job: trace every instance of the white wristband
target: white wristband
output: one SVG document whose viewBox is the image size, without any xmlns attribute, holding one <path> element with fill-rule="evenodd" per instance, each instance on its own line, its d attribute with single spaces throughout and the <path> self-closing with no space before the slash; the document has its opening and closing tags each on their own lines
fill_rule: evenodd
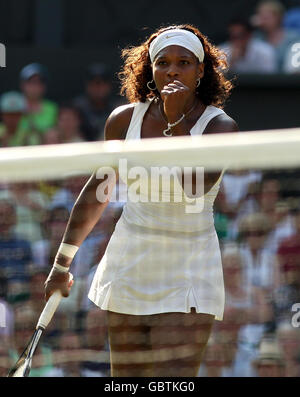
<svg viewBox="0 0 300 397">
<path fill-rule="evenodd" d="M 57 255 L 61 254 L 72 259 L 75 255 L 79 248 L 78 246 L 73 245 L 65 243 L 61 243 L 57 253 Z"/>
<path fill-rule="evenodd" d="M 59 271 L 60 272 L 64 273 L 68 273 L 69 271 L 69 267 L 62 266 L 55 262 L 53 266 L 53 268 Z"/>
<path fill-rule="evenodd" d="M 69 271 L 69 267 L 66 267 L 61 265 L 57 263 L 57 259 L 60 254 L 61 254 L 71 259 L 73 259 L 75 255 L 79 248 L 78 246 L 73 245 L 65 243 L 61 243 L 59 248 L 57 252 L 53 267 L 55 269 L 59 271 L 60 272 L 66 273 Z"/>
</svg>

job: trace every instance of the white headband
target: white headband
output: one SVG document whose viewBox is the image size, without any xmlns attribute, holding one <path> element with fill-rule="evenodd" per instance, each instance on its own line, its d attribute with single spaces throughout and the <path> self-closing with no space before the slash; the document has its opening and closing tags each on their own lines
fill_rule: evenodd
<svg viewBox="0 0 300 397">
<path fill-rule="evenodd" d="M 149 52 L 150 58 L 152 63 L 159 52 L 166 47 L 172 45 L 177 45 L 185 48 L 189 50 L 198 58 L 200 62 L 203 62 L 204 56 L 204 52 L 202 44 L 199 38 L 193 33 L 187 30 L 183 29 L 170 29 L 158 35 L 150 44 L 149 48 Z"/>
</svg>

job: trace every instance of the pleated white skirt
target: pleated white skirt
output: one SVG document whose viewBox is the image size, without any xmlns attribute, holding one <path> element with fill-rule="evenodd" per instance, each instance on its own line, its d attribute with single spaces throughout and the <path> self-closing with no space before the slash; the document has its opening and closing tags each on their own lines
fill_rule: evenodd
<svg viewBox="0 0 300 397">
<path fill-rule="evenodd" d="M 128 224 L 122 216 L 118 222 L 102 259 L 98 266 L 88 294 L 89 299 L 102 309 L 121 313 L 137 315 L 145 315 L 169 312 L 190 312 L 193 306 L 198 313 L 205 313 L 214 315 L 216 320 L 222 320 L 224 308 L 224 285 L 220 251 L 218 238 L 214 228 L 200 233 L 173 233 L 159 231 Z"/>
</svg>

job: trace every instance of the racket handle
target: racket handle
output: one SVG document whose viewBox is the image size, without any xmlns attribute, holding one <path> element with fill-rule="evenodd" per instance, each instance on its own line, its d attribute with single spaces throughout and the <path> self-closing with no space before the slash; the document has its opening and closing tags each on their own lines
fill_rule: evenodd
<svg viewBox="0 0 300 397">
<path fill-rule="evenodd" d="M 60 290 L 55 290 L 52 294 L 48 300 L 40 316 L 37 324 L 36 329 L 40 328 L 45 329 L 48 325 L 52 318 L 62 298 L 62 294 L 61 294 Z M 73 278 L 73 277 L 72 273 L 69 273 L 69 280 L 70 282 Z"/>
<path fill-rule="evenodd" d="M 45 329 L 51 320 L 62 298 L 62 293 L 58 290 L 51 295 L 46 304 L 40 316 L 37 324 L 36 329 L 40 328 Z"/>
</svg>

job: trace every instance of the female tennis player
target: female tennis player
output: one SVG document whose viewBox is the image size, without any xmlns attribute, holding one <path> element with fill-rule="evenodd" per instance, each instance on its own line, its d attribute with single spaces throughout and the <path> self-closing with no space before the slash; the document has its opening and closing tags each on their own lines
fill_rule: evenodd
<svg viewBox="0 0 300 397">
<path fill-rule="evenodd" d="M 111 376 L 196 376 L 215 319 L 222 320 L 224 307 L 224 289 L 220 250 L 213 219 L 213 205 L 223 173 L 204 173 L 203 209 L 197 213 L 187 213 L 186 208 L 187 197 L 181 183 L 179 192 L 175 182 L 171 187 L 173 199 L 177 194 L 182 194 L 183 201 L 155 202 L 144 200 L 137 202 L 128 200 L 93 279 L 88 298 L 107 313 L 111 360 Z M 141 139 L 158 137 L 164 138 L 167 145 L 172 136 L 191 136 L 238 131 L 237 124 L 221 109 L 233 86 L 222 74 L 227 64 L 223 54 L 197 29 L 190 25 L 178 25 L 161 29 L 152 34 L 143 44 L 123 51 L 125 63 L 120 75 L 122 84 L 121 92 L 127 96 L 129 103 L 114 110 L 106 121 L 105 136 L 107 140 Z M 46 282 L 46 300 L 57 288 L 67 297 L 71 286 L 68 281 L 68 273 L 71 262 L 78 248 L 98 221 L 109 201 L 99 202 L 96 197 L 97 187 L 108 177 L 98 180 L 95 173 L 85 185 L 74 206 L 53 267 Z M 194 171 L 192 181 L 195 188 L 197 179 Z"/>
</svg>

